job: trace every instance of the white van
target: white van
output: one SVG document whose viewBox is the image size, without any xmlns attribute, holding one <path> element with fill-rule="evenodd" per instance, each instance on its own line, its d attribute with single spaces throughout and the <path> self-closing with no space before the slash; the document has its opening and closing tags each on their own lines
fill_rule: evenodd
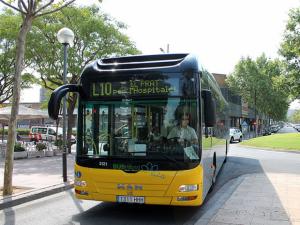
<svg viewBox="0 0 300 225">
<path fill-rule="evenodd" d="M 241 142 L 242 140 L 243 135 L 241 131 L 239 130 L 241 129 L 235 128 L 230 128 L 230 143 L 233 143 L 235 141 Z"/>
<path fill-rule="evenodd" d="M 63 133 L 63 129 L 60 127 L 58 127 L 58 129 L 56 127 L 36 126 L 32 126 L 30 130 L 30 135 L 29 133 L 30 139 L 30 141 L 34 141 L 45 140 L 54 141 L 56 137 L 56 129 L 57 129 L 58 137 L 60 139 Z M 76 143 L 76 139 L 72 134 L 71 136 L 71 143 L 74 144 Z"/>
</svg>

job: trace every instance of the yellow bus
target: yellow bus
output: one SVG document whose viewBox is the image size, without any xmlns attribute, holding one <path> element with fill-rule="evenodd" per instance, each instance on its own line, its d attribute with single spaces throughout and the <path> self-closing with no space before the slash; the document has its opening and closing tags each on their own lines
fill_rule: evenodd
<svg viewBox="0 0 300 225">
<path fill-rule="evenodd" d="M 109 58 L 94 61 L 82 71 L 80 84 L 76 85 L 72 84 L 61 86 L 52 93 L 48 107 L 49 116 L 54 119 L 58 118 L 60 101 L 67 92 L 79 92 L 77 134 L 77 143 L 74 186 L 76 197 L 80 199 L 124 203 L 188 206 L 197 206 L 202 204 L 207 194 L 214 184 L 218 172 L 226 158 L 228 147 L 229 128 L 228 105 L 214 77 L 201 66 L 196 56 L 189 54 L 162 54 L 158 55 L 143 55 Z"/>
</svg>

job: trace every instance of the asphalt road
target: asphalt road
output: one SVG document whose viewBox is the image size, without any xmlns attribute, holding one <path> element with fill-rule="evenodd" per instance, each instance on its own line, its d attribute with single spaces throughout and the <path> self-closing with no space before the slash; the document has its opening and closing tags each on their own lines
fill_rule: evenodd
<svg viewBox="0 0 300 225">
<path fill-rule="evenodd" d="M 201 207 L 180 207 L 158 206 L 136 205 L 125 205 L 109 203 L 102 203 L 90 201 L 80 201 L 74 198 L 72 191 L 64 192 L 42 199 L 0 211 L 0 224 L 11 225 L 54 225 L 68 225 L 77 224 L 86 225 L 95 224 L 132 225 L 143 224 L 147 225 L 192 224 L 200 218 L 211 205 L 212 196 L 214 196 L 222 186 L 232 179 L 244 174 L 269 172 L 292 173 L 300 174 L 300 154 L 294 153 L 278 152 L 266 151 L 254 149 L 241 148 L 238 144 L 231 144 L 228 159 L 218 176 L 216 185 L 214 190 L 207 198 L 205 204 Z"/>
<path fill-rule="evenodd" d="M 298 133 L 298 131 L 294 128 L 290 126 L 286 126 L 288 125 L 285 126 L 278 131 L 278 133 Z"/>
</svg>

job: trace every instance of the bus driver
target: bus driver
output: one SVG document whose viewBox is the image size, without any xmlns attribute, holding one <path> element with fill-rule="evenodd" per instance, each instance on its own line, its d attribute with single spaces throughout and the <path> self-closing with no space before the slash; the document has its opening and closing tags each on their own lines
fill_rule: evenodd
<svg viewBox="0 0 300 225">
<path fill-rule="evenodd" d="M 190 118 L 189 114 L 181 114 L 179 118 L 181 119 L 180 124 L 172 129 L 168 135 L 166 139 L 179 138 L 179 142 L 182 143 L 186 140 L 192 144 L 197 144 L 198 140 L 196 133 L 194 129 L 188 125 L 189 123 Z"/>
</svg>

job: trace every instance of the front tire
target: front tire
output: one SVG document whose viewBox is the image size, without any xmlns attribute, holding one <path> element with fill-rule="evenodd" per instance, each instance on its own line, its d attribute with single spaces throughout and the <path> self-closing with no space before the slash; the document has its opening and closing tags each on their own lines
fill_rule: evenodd
<svg viewBox="0 0 300 225">
<path fill-rule="evenodd" d="M 228 148 L 229 147 L 228 140 L 226 140 L 226 150 L 224 162 L 225 164 L 227 162 Z"/>
<path fill-rule="evenodd" d="M 240 136 L 239 141 L 240 142 L 242 142 L 242 136 Z"/>
<path fill-rule="evenodd" d="M 216 165 L 217 167 L 216 162 L 216 156 L 214 153 L 213 163 L 212 165 L 213 169 L 213 173 L 212 177 L 211 186 L 208 192 L 211 193 L 214 188 L 216 181 L 216 167 L 217 169 Z"/>
<path fill-rule="evenodd" d="M 233 143 L 234 139 L 235 138 L 231 137 L 230 142 L 231 143 Z"/>
</svg>

